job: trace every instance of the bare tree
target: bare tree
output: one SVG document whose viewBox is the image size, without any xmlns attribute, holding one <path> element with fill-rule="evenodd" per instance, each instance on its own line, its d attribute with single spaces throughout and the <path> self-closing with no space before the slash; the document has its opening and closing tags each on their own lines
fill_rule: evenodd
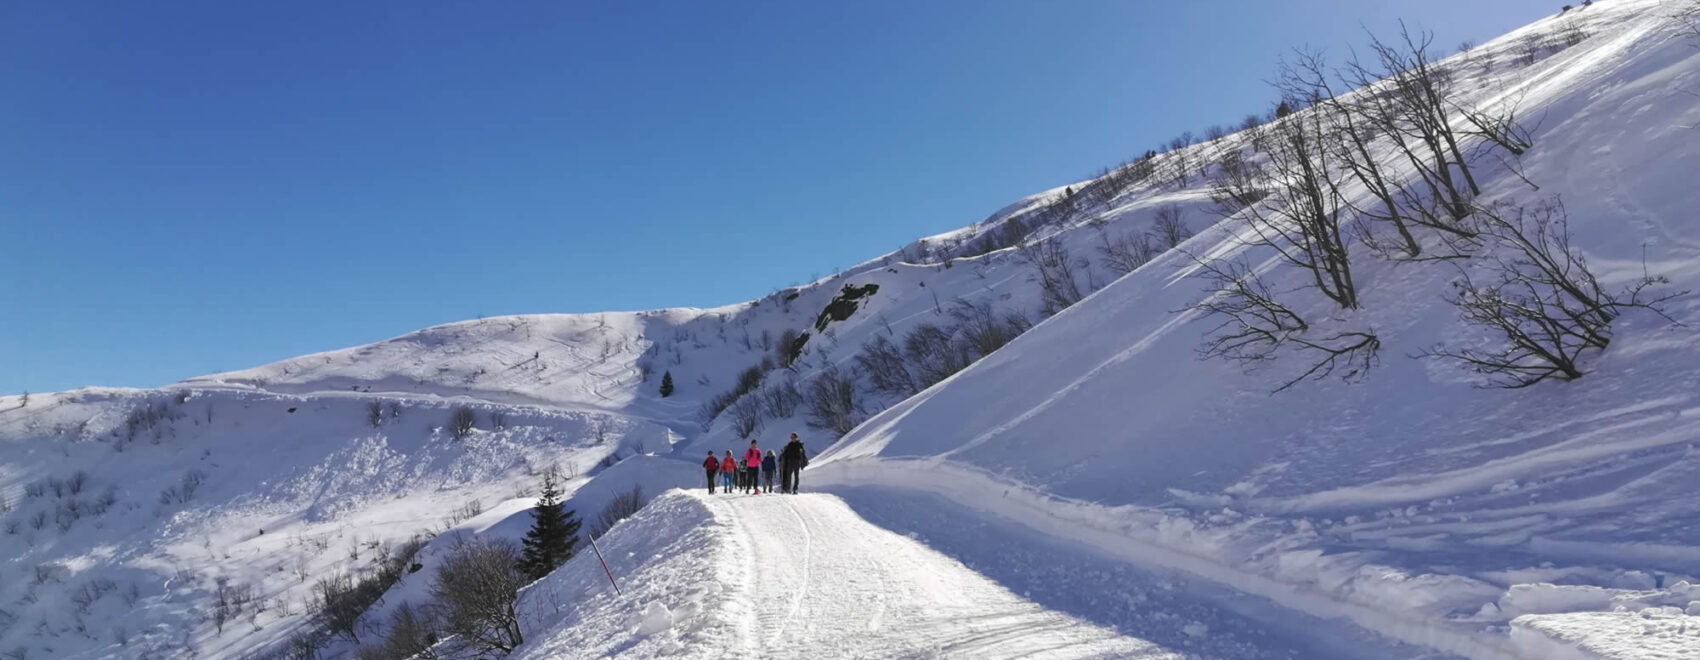
<svg viewBox="0 0 1700 660">
<path fill-rule="evenodd" d="M 914 377 L 907 367 L 901 350 L 883 334 L 868 342 L 856 357 L 859 367 L 867 373 L 875 390 L 905 398 L 916 393 L 919 389 Z"/>
<path fill-rule="evenodd" d="M 1470 200 L 1480 192 L 1460 146 L 1461 139 L 1451 123 L 1447 112 L 1455 105 L 1452 81 L 1431 62 L 1428 50 L 1433 35 L 1423 32 L 1413 33 L 1401 23 L 1400 42 L 1386 42 L 1372 35 L 1371 50 L 1377 60 L 1372 66 L 1353 59 L 1344 74 L 1347 84 L 1362 89 L 1354 97 L 1353 116 L 1378 132 L 1410 166 L 1422 188 L 1399 190 L 1408 211 L 1419 212 L 1413 216 L 1431 228 L 1454 233 L 1466 232 L 1456 224 L 1471 212 Z M 1444 216 L 1430 212 L 1431 204 L 1444 210 Z"/>
<path fill-rule="evenodd" d="M 1047 313 L 1056 313 L 1073 305 L 1084 297 L 1076 280 L 1076 264 L 1058 240 L 1053 239 L 1032 242 L 1022 247 L 1020 253 L 1023 259 L 1034 267 L 1038 275 L 1042 291 L 1042 296 Z"/>
<path fill-rule="evenodd" d="M 1391 224 L 1400 238 L 1399 248 L 1407 257 L 1414 258 L 1421 254 L 1422 247 L 1410 230 L 1395 193 L 1403 184 L 1383 167 L 1372 146 L 1378 135 L 1373 118 L 1374 105 L 1359 106 L 1365 101 L 1344 99 L 1332 88 L 1330 71 L 1320 51 L 1297 50 L 1292 59 L 1282 59 L 1276 85 L 1287 96 L 1315 99 L 1314 112 L 1323 113 L 1327 132 L 1324 141 L 1344 170 L 1368 191 L 1376 204 L 1360 205 L 1347 202 L 1359 217 Z M 1393 252 L 1365 227 L 1363 231 L 1366 245 L 1386 256 Z M 1372 90 L 1359 91 L 1358 97 L 1374 94 Z"/>
<path fill-rule="evenodd" d="M 1505 150 L 1515 156 L 1521 156 L 1534 145 L 1532 132 L 1522 125 L 1520 113 L 1527 90 L 1523 88 L 1490 106 L 1472 107 L 1459 104 L 1454 105 L 1473 129 L 1469 133 Z"/>
<path fill-rule="evenodd" d="M 444 562 L 430 589 L 440 609 L 443 632 L 454 637 L 454 644 L 480 654 L 510 653 L 523 642 L 515 605 L 515 593 L 528 581 L 517 568 L 520 552 L 508 541 L 476 539 L 466 541 L 455 547 Z"/>
<path fill-rule="evenodd" d="M 1317 289 L 1345 310 L 1358 307 L 1357 288 L 1352 276 L 1348 251 L 1341 229 L 1344 200 L 1340 188 L 1343 175 L 1325 141 L 1323 113 L 1313 110 L 1296 112 L 1274 123 L 1266 167 L 1244 162 L 1238 171 L 1224 171 L 1213 180 L 1212 193 L 1219 215 L 1243 217 L 1254 235 L 1251 244 L 1271 247 L 1283 260 L 1306 269 Z"/>
<path fill-rule="evenodd" d="M 1248 371 L 1276 359 L 1282 350 L 1289 347 L 1309 363 L 1305 370 L 1283 382 L 1274 392 L 1283 391 L 1306 379 L 1322 379 L 1344 368 L 1343 379 L 1349 382 L 1361 377 L 1376 364 L 1380 343 L 1378 336 L 1368 332 L 1342 331 L 1313 339 L 1311 325 L 1278 299 L 1261 277 L 1243 262 L 1208 262 L 1195 257 L 1194 261 L 1217 291 L 1189 308 L 1217 322 L 1198 350 L 1200 359 L 1225 359 L 1239 364 Z"/>
<path fill-rule="evenodd" d="M 1657 293 L 1651 288 L 1669 282 L 1661 277 L 1645 276 L 1618 294 L 1611 294 L 1600 285 L 1580 253 L 1571 248 L 1565 209 L 1556 198 L 1532 207 L 1503 204 L 1478 210 L 1482 234 L 1494 249 L 1487 258 L 1490 281 L 1479 283 L 1465 267 L 1448 301 L 1458 308 L 1466 324 L 1486 328 L 1503 343 L 1492 349 L 1434 347 L 1419 356 L 1457 361 L 1488 377 L 1490 387 L 1523 388 L 1551 378 L 1573 380 L 1585 375 L 1577 361 L 1585 351 L 1605 349 L 1612 339 L 1611 323 L 1626 309 L 1644 308 L 1670 320 L 1661 307 L 1664 302 L 1686 293 Z"/>
<path fill-rule="evenodd" d="M 1159 207 L 1154 216 L 1153 232 L 1168 249 L 1173 249 L 1192 236 L 1193 232 L 1187 226 L 1182 217 L 1182 211 L 1178 205 L 1168 204 Z"/>
</svg>

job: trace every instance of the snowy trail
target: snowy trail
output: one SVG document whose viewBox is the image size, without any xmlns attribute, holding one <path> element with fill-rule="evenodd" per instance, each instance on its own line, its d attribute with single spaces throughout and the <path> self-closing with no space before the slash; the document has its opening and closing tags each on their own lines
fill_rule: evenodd
<svg viewBox="0 0 1700 660">
<path fill-rule="evenodd" d="M 747 578 L 742 585 L 730 585 L 731 600 L 747 605 L 747 620 L 736 629 L 750 631 L 754 638 L 733 645 L 767 657 L 932 657 L 981 656 L 1051 658 L 1163 658 L 1179 656 L 1152 643 L 1130 637 L 1028 601 L 957 562 L 913 540 L 867 523 L 835 495 L 808 494 L 704 497 L 715 517 L 731 523 L 748 548 L 741 558 Z"/>
</svg>

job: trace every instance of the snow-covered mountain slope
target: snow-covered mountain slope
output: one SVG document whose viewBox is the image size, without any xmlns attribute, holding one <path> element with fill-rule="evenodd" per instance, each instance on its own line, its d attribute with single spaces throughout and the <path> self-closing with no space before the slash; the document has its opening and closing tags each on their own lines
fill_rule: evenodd
<svg viewBox="0 0 1700 660">
<path fill-rule="evenodd" d="M 695 460 L 756 440 L 770 447 L 795 430 L 819 453 L 804 485 L 829 488 L 851 508 L 809 497 L 847 546 L 819 560 L 888 571 L 864 558 L 885 549 L 934 567 L 941 580 L 1055 628 L 1047 640 L 1213 658 L 1411 656 L 1429 649 L 1473 658 L 1690 654 L 1700 625 L 1685 613 L 1700 564 L 1695 515 L 1700 306 L 1693 295 L 1616 319 L 1609 348 L 1584 354 L 1582 379 L 1501 391 L 1454 364 L 1410 357 L 1435 346 L 1488 346 L 1444 299 L 1462 271 L 1483 277 L 1488 259 L 1387 259 L 1346 235 L 1360 304 L 1349 312 L 1316 294 L 1307 274 L 1253 245 L 1244 214 L 1220 214 L 1215 189 L 1231 153 L 1257 163 L 1269 157 L 1248 131 L 1150 156 L 1098 178 L 1027 196 L 968 228 L 924 239 L 823 280 L 724 308 L 501 317 L 443 325 L 374 344 L 198 378 L 155 391 L 93 389 L 0 400 L 0 594 L 0 653 L 21 648 L 27 657 L 235 657 L 287 651 L 323 576 L 379 574 L 378 552 L 440 533 L 359 625 L 363 641 L 382 633 L 389 611 L 424 598 L 438 558 L 462 535 L 511 538 L 524 532 L 538 469 L 559 464 L 581 515 L 636 483 L 652 494 L 700 479 Z M 1519 103 L 1534 146 L 1513 158 L 1465 131 L 1481 204 L 1564 201 L 1573 245 L 1610 290 L 1659 273 L 1664 291 L 1700 289 L 1700 129 L 1700 52 L 1668 24 L 1669 0 L 1606 0 L 1547 19 L 1439 63 L 1457 89 L 1455 112 Z M 617 571 L 648 587 L 608 600 L 582 557 L 527 592 L 529 654 L 578 644 L 639 658 L 709 644 L 785 657 L 764 641 L 766 601 L 740 583 L 739 529 L 788 539 L 755 550 L 764 566 L 792 567 L 809 553 L 773 505 L 670 495 L 608 537 Z M 1374 333 L 1382 348 L 1372 367 L 1271 392 L 1308 366 L 1285 355 L 1252 371 L 1196 355 L 1216 324 L 1187 309 L 1217 292 L 1195 259 L 1244 261 L 1318 330 Z M 877 585 L 809 579 L 830 601 L 796 600 L 816 624 L 810 644 L 844 639 L 826 605 L 879 594 Z M 685 593 L 725 596 L 742 612 L 697 611 L 669 588 L 710 565 L 716 572 Z M 952 656 L 946 645 L 974 629 L 943 625 L 941 636 L 867 651 Z M 1028 650 L 987 623 L 992 658 Z M 666 631 L 632 618 L 657 601 L 672 611 Z M 1009 546 L 1079 569 L 1009 559 L 986 548 Z M 247 595 L 234 621 L 213 612 L 237 590 Z M 1354 208 L 1374 208 L 1362 185 L 1340 188 Z M 350 657 L 357 645 L 345 638 L 319 650 L 323 657 Z M 920 547 L 855 522 L 851 514 L 920 542 Z M 795 586 L 798 572 L 786 567 L 769 579 Z M 1423 232 L 1430 257 L 1451 248 Z M 917 590 L 916 574 L 880 574 Z M 461 408 L 472 412 L 471 429 L 454 429 Z"/>
<path fill-rule="evenodd" d="M 1680 297 L 1664 308 L 1672 319 L 1635 309 L 1618 321 L 1610 348 L 1588 360 L 1583 379 L 1512 389 L 1479 388 L 1483 379 L 1451 364 L 1412 357 L 1434 345 L 1489 342 L 1461 325 L 1445 296 L 1468 263 L 1411 263 L 1360 256 L 1352 262 L 1362 298 L 1358 311 L 1328 313 L 1322 300 L 1302 312 L 1375 332 L 1383 345 L 1379 363 L 1349 383 L 1327 378 L 1269 395 L 1308 364 L 1279 360 L 1248 375 L 1230 362 L 1197 360 L 1195 351 L 1214 322 L 1185 310 L 1212 292 L 1194 260 L 1173 252 L 1141 267 L 945 382 L 876 415 L 816 462 L 833 482 L 924 490 L 1088 544 L 1122 543 L 1128 556 L 1191 571 L 1320 614 L 1340 614 L 1396 637 L 1475 657 L 1543 656 L 1547 631 L 1578 652 L 1636 657 L 1666 643 L 1682 657 L 1700 656 L 1695 618 L 1657 607 L 1688 605 L 1686 580 L 1700 573 L 1700 487 L 1693 477 L 1700 464 L 1700 304 Z M 1651 272 L 1669 277 L 1668 291 L 1700 289 L 1700 194 L 1691 183 L 1700 166 L 1700 106 L 1688 90 L 1700 88 L 1700 50 L 1669 32 L 1660 3 L 1599 2 L 1576 18 L 1592 36 L 1479 93 L 1520 95 L 1530 117 L 1544 117 L 1518 167 L 1538 191 L 1507 167 L 1478 175 L 1484 200 L 1563 198 L 1573 239 L 1601 281 L 1615 288 Z M 1213 258 L 1243 254 L 1275 291 L 1304 290 L 1310 275 L 1245 242 L 1245 226 L 1230 219 L 1189 240 L 1186 250 Z M 1549 20 L 1477 49 L 1471 56 L 1488 59 L 1559 23 Z M 1606 629 L 1593 638 L 1574 627 L 1615 622 L 1633 632 L 1629 646 Z M 1552 612 L 1609 609 L 1628 606 L 1632 615 L 1548 615 Z M 1590 585 L 1590 597 L 1568 600 L 1563 585 Z"/>
<path fill-rule="evenodd" d="M 482 404 L 471 407 L 487 427 L 498 417 L 502 428 L 475 431 L 457 440 L 448 429 L 449 403 L 348 393 L 301 395 L 176 388 L 157 392 L 90 390 L 34 397 L 28 407 L 0 417 L 0 498 L 4 499 L 0 575 L 0 635 L 8 652 L 24 648 L 29 657 L 175 657 L 204 653 L 225 658 L 283 643 L 306 619 L 317 580 L 339 574 L 366 575 L 378 557 L 416 537 L 425 538 L 483 510 L 527 508 L 537 471 L 554 464 L 570 475 L 594 474 L 609 457 L 667 450 L 669 437 L 666 427 L 600 413 Z M 211 620 L 221 585 L 245 601 L 227 622 Z"/>
</svg>

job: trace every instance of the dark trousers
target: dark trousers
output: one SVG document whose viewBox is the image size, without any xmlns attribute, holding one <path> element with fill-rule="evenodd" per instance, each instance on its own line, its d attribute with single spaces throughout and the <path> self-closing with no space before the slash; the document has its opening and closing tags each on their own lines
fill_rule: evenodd
<svg viewBox="0 0 1700 660">
<path fill-rule="evenodd" d="M 800 472 L 801 466 L 788 463 L 782 467 L 782 483 L 781 488 L 782 492 L 796 493 L 799 486 Z"/>
<path fill-rule="evenodd" d="M 769 492 L 771 492 L 773 488 L 773 470 L 764 469 L 761 473 L 765 484 L 765 489 Z"/>
<path fill-rule="evenodd" d="M 709 493 L 713 494 L 715 491 L 715 484 L 718 470 L 714 469 L 706 469 Z"/>
</svg>

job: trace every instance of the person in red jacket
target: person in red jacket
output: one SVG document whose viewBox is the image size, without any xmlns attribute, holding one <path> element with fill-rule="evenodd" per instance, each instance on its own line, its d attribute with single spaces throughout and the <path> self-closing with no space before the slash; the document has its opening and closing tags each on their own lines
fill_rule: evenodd
<svg viewBox="0 0 1700 660">
<path fill-rule="evenodd" d="M 719 462 L 711 449 L 703 465 L 707 473 L 708 487 L 710 494 L 715 494 L 715 478 L 720 469 Z"/>
<path fill-rule="evenodd" d="M 762 461 L 762 453 L 755 440 L 752 440 L 744 456 L 743 462 L 747 478 L 745 485 L 745 492 L 760 492 L 759 484 L 757 479 Z"/>
<path fill-rule="evenodd" d="M 727 451 L 720 464 L 723 482 L 723 491 L 728 494 L 732 493 L 736 469 L 736 461 L 730 449 Z"/>
</svg>

